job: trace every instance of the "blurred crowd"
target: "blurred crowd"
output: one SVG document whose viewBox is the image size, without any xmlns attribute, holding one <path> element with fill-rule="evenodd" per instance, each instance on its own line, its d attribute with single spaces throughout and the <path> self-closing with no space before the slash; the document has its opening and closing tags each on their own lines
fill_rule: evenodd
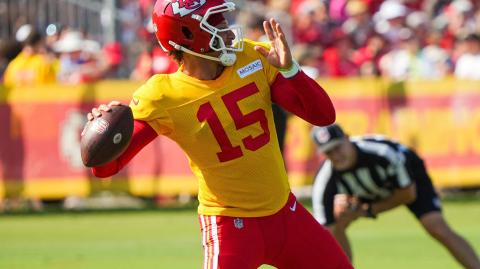
<svg viewBox="0 0 480 269">
<path fill-rule="evenodd" d="M 441 1 L 403 0 L 332 0 L 328 1 L 310 0 L 277 0 L 273 1 L 247 3 L 245 12 L 251 15 L 240 14 L 239 18 L 248 17 L 242 21 L 251 28 L 257 27 L 246 22 L 255 23 L 254 16 L 261 19 L 265 16 L 278 18 L 284 26 L 288 29 L 295 57 L 313 77 L 383 76 L 396 80 L 421 79 L 439 79 L 450 74 L 462 79 L 480 79 L 480 2 L 467 0 Z"/>
<path fill-rule="evenodd" d="M 310 76 L 317 78 L 322 77 L 381 76 L 401 81 L 415 79 L 440 79 L 446 76 L 454 76 L 458 78 L 480 80 L 480 2 L 471 0 L 289 0 L 237 1 L 238 10 L 235 17 L 229 19 L 232 23 L 243 24 L 246 38 L 257 40 L 263 40 L 262 20 L 272 17 L 280 21 L 292 46 L 294 56 Z M 153 74 L 174 72 L 178 66 L 157 45 L 150 18 L 155 0 L 122 0 L 120 6 L 124 17 L 121 24 L 117 41 L 105 44 L 91 38 L 86 32 L 63 25 L 52 23 L 45 29 L 39 29 L 33 24 L 20 24 L 12 40 L 0 40 L 0 77 L 6 86 L 30 85 L 54 82 L 65 84 L 89 83 L 104 79 L 129 79 L 144 81 Z"/>
<path fill-rule="evenodd" d="M 87 38 L 84 33 L 71 29 L 61 29 L 58 25 L 50 24 L 45 33 L 37 29 L 33 25 L 25 24 L 17 30 L 14 40 L 2 41 L 0 48 L 2 59 L 0 66 L 3 76 L 3 84 L 9 87 L 36 85 L 58 82 L 64 84 L 77 84 L 93 82 L 98 80 L 117 77 L 116 72 L 120 65 L 123 56 L 120 42 L 114 42 L 101 46 L 99 42 Z"/>
</svg>

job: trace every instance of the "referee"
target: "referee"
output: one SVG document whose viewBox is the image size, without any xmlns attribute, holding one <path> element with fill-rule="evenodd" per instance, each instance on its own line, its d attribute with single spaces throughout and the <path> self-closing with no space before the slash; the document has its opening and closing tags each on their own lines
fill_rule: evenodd
<svg viewBox="0 0 480 269">
<path fill-rule="evenodd" d="M 470 269 L 480 269 L 480 262 L 473 249 L 468 242 L 452 230 L 446 222 L 441 212 L 441 205 L 425 167 L 423 161 L 415 152 L 403 145 L 380 136 L 367 136 L 351 138 L 346 135 L 339 125 L 334 124 L 326 127 L 313 127 L 312 136 L 319 149 L 327 158 L 316 176 L 312 194 L 314 215 L 319 222 L 329 228 L 351 260 L 352 255 L 346 232 L 347 227 L 355 220 L 360 217 L 376 218 L 377 215 L 401 205 L 406 205 L 430 235 L 446 247 L 459 263 Z"/>
</svg>

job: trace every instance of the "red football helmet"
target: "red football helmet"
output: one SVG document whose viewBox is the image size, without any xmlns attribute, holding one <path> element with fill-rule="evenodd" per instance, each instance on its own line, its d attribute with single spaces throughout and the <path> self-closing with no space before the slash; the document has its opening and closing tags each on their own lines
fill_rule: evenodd
<svg viewBox="0 0 480 269">
<path fill-rule="evenodd" d="M 224 21 L 223 13 L 235 10 L 235 3 L 222 0 L 158 0 L 155 5 L 153 10 L 152 19 L 156 36 L 163 50 L 167 51 L 180 50 L 206 59 L 218 61 L 227 66 L 233 65 L 236 60 L 235 52 L 243 51 L 243 35 L 239 26 L 228 26 L 221 29 L 217 28 L 217 25 Z M 236 38 L 235 46 L 226 45 L 219 33 L 230 31 L 235 32 Z M 219 57 L 212 56 L 204 54 L 212 51 L 220 51 L 221 53 Z"/>
</svg>

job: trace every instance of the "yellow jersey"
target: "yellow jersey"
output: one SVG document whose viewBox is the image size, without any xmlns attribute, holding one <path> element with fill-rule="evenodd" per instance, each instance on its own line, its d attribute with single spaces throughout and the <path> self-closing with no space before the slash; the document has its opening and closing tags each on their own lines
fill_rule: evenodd
<svg viewBox="0 0 480 269">
<path fill-rule="evenodd" d="M 31 55 L 21 52 L 18 56 L 11 61 L 7 67 L 4 74 L 4 83 L 7 87 L 30 86 L 53 83 L 55 82 L 55 66 L 53 63 L 49 63 L 45 56 L 40 54 L 35 54 Z"/>
<path fill-rule="evenodd" d="M 248 217 L 256 217 L 274 214 L 286 203 L 290 190 L 285 167 L 276 136 L 271 104 L 270 87 L 279 71 L 269 64 L 264 57 L 254 50 L 255 45 L 269 46 L 264 44 L 246 40 L 243 52 L 237 53 L 237 62 L 232 66 L 226 67 L 220 77 L 214 80 L 199 80 L 183 73 L 181 66 L 176 73 L 155 75 L 135 92 L 131 104 L 135 119 L 146 121 L 159 134 L 167 136 L 178 144 L 188 156 L 191 169 L 199 181 L 199 213 L 203 215 L 214 215 Z"/>
</svg>

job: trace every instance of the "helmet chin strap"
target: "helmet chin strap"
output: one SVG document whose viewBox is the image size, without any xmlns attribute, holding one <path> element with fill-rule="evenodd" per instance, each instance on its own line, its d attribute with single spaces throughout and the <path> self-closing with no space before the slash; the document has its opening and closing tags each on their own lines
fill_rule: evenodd
<svg viewBox="0 0 480 269">
<path fill-rule="evenodd" d="M 169 44 L 175 48 L 175 49 L 183 51 L 183 52 L 187 53 L 206 59 L 219 62 L 223 65 L 226 66 L 231 66 L 235 63 L 237 58 L 235 53 L 222 52 L 218 58 L 216 57 L 211 56 L 195 52 L 175 43 L 176 42 L 170 41 L 169 40 Z"/>
</svg>

